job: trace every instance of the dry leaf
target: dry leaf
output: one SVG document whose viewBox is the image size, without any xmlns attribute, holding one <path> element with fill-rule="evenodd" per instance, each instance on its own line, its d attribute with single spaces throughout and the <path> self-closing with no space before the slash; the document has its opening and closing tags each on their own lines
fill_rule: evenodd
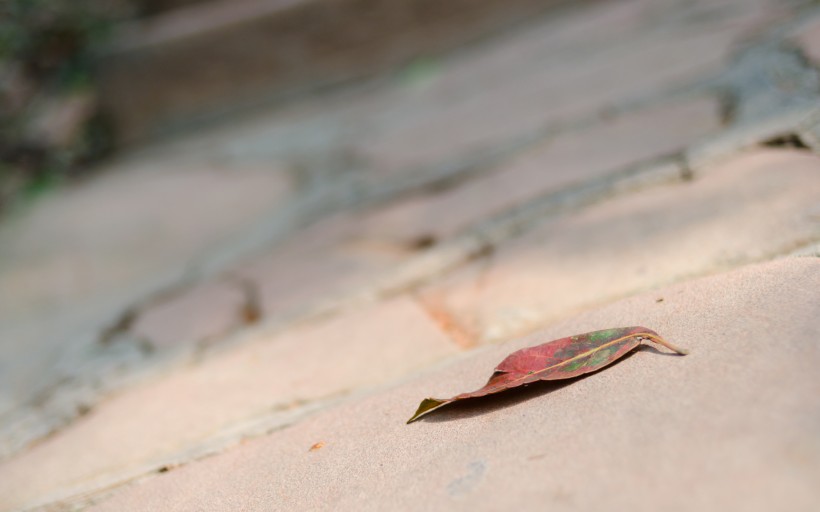
<svg viewBox="0 0 820 512">
<path fill-rule="evenodd" d="M 687 350 L 679 348 L 664 340 L 655 332 L 644 327 L 627 327 L 604 330 L 563 338 L 520 350 L 511 354 L 496 367 L 495 372 L 484 387 L 475 391 L 458 395 L 448 399 L 428 398 L 422 401 L 416 412 L 406 423 L 413 422 L 422 416 L 450 403 L 465 399 L 485 396 L 541 380 L 553 380 L 568 379 L 598 370 L 612 363 L 634 349 L 644 340 L 650 340 L 682 355 L 688 354 Z"/>
</svg>

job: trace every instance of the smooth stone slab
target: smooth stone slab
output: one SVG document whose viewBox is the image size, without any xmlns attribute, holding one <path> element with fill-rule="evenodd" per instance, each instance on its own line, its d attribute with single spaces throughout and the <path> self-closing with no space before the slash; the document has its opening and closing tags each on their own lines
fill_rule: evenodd
<svg viewBox="0 0 820 512">
<path fill-rule="evenodd" d="M 726 511 L 815 510 L 820 496 L 820 324 L 820 259 L 787 258 L 637 296 L 584 314 L 529 338 L 486 349 L 461 362 L 445 366 L 394 389 L 324 413 L 288 429 L 135 485 L 92 510 L 101 511 L 144 510 L 499 510 Z M 667 356 L 646 348 L 603 371 L 568 385 L 534 385 L 524 391 L 441 411 L 409 426 L 404 423 L 424 396 L 447 396 L 480 386 L 503 357 L 517 348 L 576 333 L 615 326 L 643 324 L 692 351 L 687 357 Z"/>
</svg>

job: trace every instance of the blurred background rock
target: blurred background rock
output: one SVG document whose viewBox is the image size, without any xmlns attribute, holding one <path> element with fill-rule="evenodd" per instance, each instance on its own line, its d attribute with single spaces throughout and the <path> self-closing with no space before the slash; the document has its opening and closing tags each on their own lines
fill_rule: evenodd
<svg viewBox="0 0 820 512">
<path fill-rule="evenodd" d="M 110 149 L 112 138 L 104 117 L 100 112 L 93 78 L 93 48 L 104 40 L 114 22 L 136 15 L 138 11 L 136 3 L 123 0 L 79 0 L 68 2 L 52 0 L 3 0 L 0 4 L 0 210 L 7 208 L 15 199 L 42 189 L 72 173 L 80 164 L 100 157 Z"/>
<path fill-rule="evenodd" d="M 392 68 L 416 65 L 422 59 L 478 39 L 525 20 L 555 4 L 555 0 L 279 0 L 0 0 L 0 210 L 90 169 L 90 164 L 120 147 L 132 147 L 236 113 L 383 74 Z"/>
</svg>

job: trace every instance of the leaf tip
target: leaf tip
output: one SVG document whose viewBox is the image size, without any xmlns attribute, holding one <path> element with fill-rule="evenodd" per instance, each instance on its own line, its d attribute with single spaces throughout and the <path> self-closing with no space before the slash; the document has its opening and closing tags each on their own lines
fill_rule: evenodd
<svg viewBox="0 0 820 512">
<path fill-rule="evenodd" d="M 424 415 L 441 406 L 446 403 L 446 401 L 433 398 L 425 398 L 420 404 L 413 416 L 405 423 L 409 424 L 415 421 Z"/>
</svg>

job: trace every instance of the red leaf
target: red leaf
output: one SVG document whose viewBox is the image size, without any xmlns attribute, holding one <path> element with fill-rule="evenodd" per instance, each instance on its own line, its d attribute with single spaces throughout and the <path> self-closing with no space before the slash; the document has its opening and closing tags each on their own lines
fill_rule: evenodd
<svg viewBox="0 0 820 512">
<path fill-rule="evenodd" d="M 664 340 L 655 332 L 644 327 L 628 327 L 603 330 L 559 339 L 533 347 L 522 349 L 511 354 L 500 363 L 486 385 L 480 389 L 472 392 L 460 394 L 448 399 L 428 398 L 422 401 L 416 413 L 406 423 L 413 422 L 422 416 L 453 402 L 465 399 L 485 396 L 541 380 L 553 380 L 568 379 L 598 370 L 612 363 L 634 349 L 644 340 L 651 340 L 681 355 L 688 354 L 687 350 L 679 348 Z"/>
</svg>

